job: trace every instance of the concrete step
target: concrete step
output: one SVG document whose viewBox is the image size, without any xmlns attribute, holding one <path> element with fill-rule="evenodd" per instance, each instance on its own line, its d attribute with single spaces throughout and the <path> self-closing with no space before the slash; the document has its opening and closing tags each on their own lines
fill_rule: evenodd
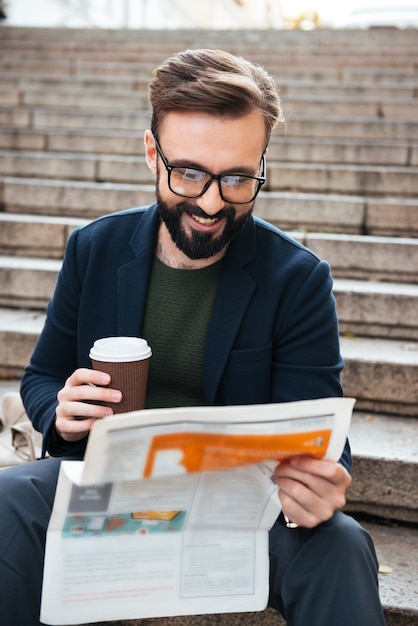
<svg viewBox="0 0 418 626">
<path fill-rule="evenodd" d="M 304 192 L 386 196 L 409 196 L 413 197 L 418 195 L 418 167 L 397 167 L 391 166 L 294 163 L 282 163 L 268 160 L 266 190 L 277 191 L 295 190 Z M 27 178 L 32 177 L 142 184 L 153 184 L 155 179 L 149 169 L 143 156 L 116 156 L 95 154 L 27 151 L 6 151 L 0 151 L 0 175 L 12 177 L 21 176 Z"/>
<path fill-rule="evenodd" d="M 384 35 L 389 32 L 374 33 L 367 38 L 363 29 L 351 29 L 349 37 L 346 29 L 340 30 L 323 28 L 318 31 L 306 33 L 302 36 L 296 31 L 290 32 L 286 29 L 280 30 L 280 39 L 277 38 L 277 30 L 263 29 L 211 29 L 202 32 L 194 29 L 135 29 L 131 31 L 124 29 L 95 29 L 94 36 L 88 38 L 81 28 L 67 29 L 54 29 L 36 28 L 36 33 L 30 28 L 25 28 L 25 33 L 17 37 L 13 37 L 19 27 L 11 26 L 2 41 L 2 46 L 15 50 L 24 57 L 26 51 L 38 49 L 40 53 L 63 52 L 85 54 L 118 52 L 122 54 L 132 52 L 141 53 L 150 58 L 182 45 L 195 47 L 200 44 L 222 44 L 227 47 L 267 54 L 273 43 L 276 51 L 285 52 L 292 48 L 298 53 L 317 52 L 319 56 L 346 55 L 348 50 L 352 49 L 354 54 L 377 54 L 380 50 L 390 60 L 389 52 L 385 46 Z M 394 56 L 405 56 L 405 52 L 416 49 L 416 43 L 408 30 L 404 39 L 396 29 L 392 39 Z M 126 37 L 121 34 L 126 32 Z"/>
<path fill-rule="evenodd" d="M 34 177 L 48 179 L 52 178 L 74 180 L 121 182 L 128 182 L 140 184 L 154 184 L 155 178 L 149 169 L 143 156 L 136 157 L 132 156 L 118 156 L 78 153 L 61 153 L 40 151 L 0 151 L 0 175 L 13 177 L 20 176 L 27 178 Z"/>
<path fill-rule="evenodd" d="M 366 413 L 354 410 L 349 436 L 353 459 L 353 481 L 348 491 L 345 510 L 355 515 L 362 513 L 386 519 L 393 519 L 418 524 L 418 491 L 416 487 L 416 477 L 418 473 L 418 450 L 416 445 L 418 430 L 418 423 L 416 419 L 407 417 Z"/>
<path fill-rule="evenodd" d="M 10 108 L 0 108 L 0 125 L 8 126 L 12 128 L 29 128 L 31 124 L 31 116 L 29 111 L 15 108 L 16 107 Z"/>
<path fill-rule="evenodd" d="M 35 177 L 48 179 L 51 178 L 82 180 L 97 180 L 97 158 L 93 155 L 79 155 L 75 153 L 70 154 L 62 153 L 18 151 L 0 151 L 0 173 L 4 176 L 12 176 Z"/>
<path fill-rule="evenodd" d="M 418 118 L 418 109 L 416 99 L 404 100 L 399 98 L 377 99 L 370 98 L 326 96 L 298 96 L 286 95 L 283 99 L 283 103 L 285 111 L 285 115 L 290 117 L 298 115 L 317 116 L 321 117 L 328 116 L 349 116 L 353 118 L 369 116 L 371 118 L 394 118 L 398 115 L 399 117 L 413 120 Z"/>
<path fill-rule="evenodd" d="M 148 76 L 140 76 L 136 79 L 128 78 L 110 79 L 106 76 L 91 75 L 87 76 L 74 75 L 68 76 L 55 76 L 34 74 L 10 73 L 4 74 L 0 73 L 0 90 L 24 93 L 28 91 L 51 90 L 55 92 L 65 92 L 69 89 L 74 90 L 82 90 L 86 94 L 105 96 L 119 92 L 123 95 L 135 93 L 146 93 L 148 84 Z M 338 75 L 334 76 L 334 80 L 316 79 L 316 81 L 298 78 L 297 71 L 295 77 L 280 75 L 280 90 L 282 97 L 307 95 L 320 96 L 368 98 L 390 98 L 413 99 L 416 93 L 416 85 L 409 73 L 403 82 L 399 82 L 399 75 L 396 82 L 390 79 L 376 84 L 372 73 L 369 81 L 342 81 Z M 17 98 L 16 102 L 24 102 L 24 98 Z"/>
<path fill-rule="evenodd" d="M 414 196 L 418 194 L 418 167 L 398 167 L 383 165 L 360 165 L 293 163 L 283 163 L 267 161 L 267 184 L 269 189 L 274 191 L 291 190 L 319 193 L 339 193 L 344 194 L 390 196 Z"/>
<path fill-rule="evenodd" d="M 72 230 L 79 226 L 86 224 L 88 220 L 79 219 L 68 217 L 64 218 L 32 215 L 16 215 L 4 213 L 0 213 L 0 254 L 8 256 L 36 257 L 54 259 L 62 259 L 67 239 Z"/>
<path fill-rule="evenodd" d="M 6 177 L 2 179 L 2 202 L 5 212 L 14 212 L 33 213 L 41 215 L 52 215 L 78 217 L 86 219 L 91 219 L 107 213 L 126 208 L 148 204 L 155 200 L 155 185 L 135 185 L 55 180 L 27 179 L 10 178 Z"/>
<path fill-rule="evenodd" d="M 363 233 L 378 236 L 391 236 L 414 237 L 418 231 L 415 227 L 417 216 L 417 211 L 413 200 L 406 199 L 406 200 L 391 198 L 374 199 L 368 198 L 367 200 L 365 226 Z"/>
<path fill-rule="evenodd" d="M 136 156 L 144 154 L 144 140 L 143 131 L 134 132 L 111 130 L 77 130 L 43 129 L 35 130 L 24 128 L 11 128 L 4 126 L 0 128 L 0 149 L 5 150 L 47 151 L 73 153 L 91 153 L 115 155 L 119 154 Z M 395 163 L 401 165 L 409 164 L 402 160 L 402 163 Z M 399 152 L 403 151 L 400 145 Z"/>
<path fill-rule="evenodd" d="M 290 235 L 311 249 L 320 257 L 331 262 L 333 277 L 392 282 L 416 283 L 418 279 L 416 269 L 418 262 L 418 240 L 413 238 L 387 237 L 378 237 L 316 233 L 304 233 L 300 231 L 290 231 Z M 75 227 L 85 225 L 89 220 L 32 215 L 0 213 L 0 254 L 9 255 L 36 256 L 55 258 L 63 258 L 65 243 L 68 235 Z"/>
<path fill-rule="evenodd" d="M 273 136 L 303 137 L 334 138 L 344 138 L 348 139 L 359 138 L 363 140 L 418 140 L 418 119 L 404 119 L 400 117 L 374 117 L 366 116 L 356 117 L 326 114 L 319 110 L 316 115 L 299 114 L 291 112 L 285 100 L 283 104 L 287 121 L 286 132 L 280 127 L 273 130 Z M 149 125 L 149 114 L 142 112 L 137 109 L 117 111 L 101 109 L 81 110 L 52 108 L 48 109 L 32 108 L 0 107 L 0 126 L 27 128 L 39 130 L 44 128 L 100 130 L 144 131 Z"/>
<path fill-rule="evenodd" d="M 334 283 L 334 293 L 336 300 L 341 333 L 369 337 L 376 337 L 398 339 L 409 341 L 418 341 L 418 318 L 416 314 L 418 310 L 418 285 L 395 283 L 384 283 L 337 279 Z"/>
<path fill-rule="evenodd" d="M 318 115 L 322 116 L 335 115 L 356 117 L 360 116 L 377 117 L 401 117 L 414 119 L 418 117 L 416 97 L 406 98 L 386 96 L 381 93 L 374 97 L 360 94 L 350 96 L 346 94 L 316 95 L 311 93 L 298 95 L 288 91 L 283 94 L 287 115 Z M 144 109 L 148 108 L 148 98 L 145 90 L 133 93 L 126 90 L 115 90 L 111 93 L 74 87 L 47 90 L 34 88 L 28 89 L 14 89 L 0 90 L 0 107 L 17 106 L 24 108 L 75 108 L 79 110 L 90 109 L 127 110 Z M 139 74 L 150 74 L 148 69 L 136 68 Z M 99 73 L 103 64 L 99 63 L 93 71 Z"/>
<path fill-rule="evenodd" d="M 43 327 L 45 319 L 45 314 L 39 311 L 8 309 L 0 306 L 0 344 L 1 348 L 0 371 L 0 379 L 20 379 L 23 373 L 24 368 L 28 363 L 37 339 Z"/>
<path fill-rule="evenodd" d="M 341 348 L 345 363 L 345 368 L 342 374 L 342 380 L 346 395 L 357 398 L 356 406 L 358 410 L 412 417 L 418 417 L 418 343 L 398 340 L 378 339 L 364 337 L 342 336 L 341 341 Z"/>
<path fill-rule="evenodd" d="M 229 49 L 252 52 L 265 60 L 269 58 L 269 53 L 276 52 L 279 63 L 282 55 L 294 51 L 294 59 L 304 58 L 310 53 L 316 53 L 319 61 L 330 58 L 363 57 L 368 55 L 373 60 L 384 57 L 388 63 L 401 58 L 408 62 L 407 52 L 417 53 L 417 46 L 410 32 L 403 39 L 398 32 L 392 35 L 393 46 L 388 51 L 383 31 L 377 36 L 368 36 L 359 29 L 351 29 L 352 38 L 348 37 L 347 30 L 332 30 L 322 29 L 318 32 L 301 35 L 284 29 L 280 31 L 280 38 L 277 37 L 277 30 L 262 29 L 258 30 L 244 29 L 232 29 L 228 32 L 221 29 L 211 29 L 203 32 L 190 29 L 169 29 L 169 35 L 167 29 L 139 30 L 141 37 L 120 36 L 125 29 L 97 31 L 93 37 L 88 38 L 78 29 L 70 29 L 74 32 L 38 29 L 35 33 L 28 27 L 24 36 L 17 39 L 9 36 L 2 41 L 3 47 L 14 50 L 20 59 L 28 58 L 34 50 L 39 51 L 40 58 L 61 52 L 79 58 L 111 58 L 114 53 L 121 58 L 131 58 L 134 53 L 142 58 L 152 58 L 183 46 L 194 47 L 198 45 L 221 44 Z"/>
<path fill-rule="evenodd" d="M 11 257 L 0 257 L 0 306 L 7 307 L 26 307 L 38 310 L 44 310 L 52 294 L 61 265 L 61 261 L 57 260 L 37 258 L 30 258 L 13 256 Z"/>
<path fill-rule="evenodd" d="M 376 237 L 339 234 L 309 233 L 294 231 L 289 234 L 311 249 L 320 257 L 327 260 L 331 265 L 334 278 L 355 279 L 416 284 L 418 280 L 417 268 L 418 264 L 418 239 L 394 237 Z M 66 240 L 73 229 L 86 224 L 89 220 L 78 218 L 6 213 L 0 213 L 0 254 L 7 256 L 37 257 L 59 259 L 63 257 Z"/>
<path fill-rule="evenodd" d="M 51 109 L 4 107 L 0 107 L 0 126 L 23 127 L 39 130 L 44 128 L 71 129 L 109 129 L 131 131 L 143 131 L 149 127 L 149 114 L 137 109 L 133 110 L 111 111 L 96 109 L 78 111 L 73 108 L 65 109 L 49 108 Z"/>
<path fill-rule="evenodd" d="M 418 166 L 418 142 L 406 140 L 392 140 L 388 141 L 352 139 L 328 139 L 288 137 L 273 137 L 269 145 L 268 154 L 268 161 L 343 164 L 401 166 Z M 49 152 L 101 154 L 133 156 L 144 156 L 143 131 L 134 132 L 111 130 L 68 130 L 52 129 L 34 130 L 23 128 L 10 128 L 3 126 L 0 130 L 0 150 L 42 151 Z"/>
<path fill-rule="evenodd" d="M 418 341 L 418 319 L 415 314 L 418 309 L 418 285 L 402 283 L 376 282 L 342 279 L 335 279 L 334 287 L 341 332 L 362 336 L 401 339 L 407 341 Z M 0 306 L 44 310 L 52 294 L 61 264 L 61 260 L 35 257 L 7 256 L 0 256 Z"/>
<path fill-rule="evenodd" d="M 311 232 L 327 232 L 376 236 L 388 236 L 415 237 L 418 233 L 417 218 L 418 202 L 414 199 L 390 198 L 378 198 L 329 194 L 301 193 L 295 192 L 261 192 L 257 199 L 255 210 L 256 214 L 285 230 L 299 230 Z"/>
<path fill-rule="evenodd" d="M 106 75 L 127 75 L 133 70 L 139 72 L 154 66 L 169 55 L 179 50 L 190 47 L 190 42 L 180 41 L 164 46 L 160 45 L 153 50 L 140 45 L 125 49 L 118 44 L 113 46 L 108 42 L 105 46 L 95 48 L 59 45 L 42 49 L 38 44 L 23 50 L 18 46 L 7 46 L 7 42 L 2 42 L 2 49 L 10 53 L 3 55 L 1 62 L 2 73 L 32 72 L 42 74 L 95 73 L 99 64 Z M 364 47 L 356 50 L 355 46 L 327 48 L 319 46 L 280 46 L 275 42 L 268 46 L 230 45 L 226 39 L 220 42 L 222 48 L 237 54 L 243 54 L 255 62 L 262 64 L 275 75 L 279 75 L 281 68 L 287 67 L 298 68 L 364 68 L 367 59 L 368 70 L 395 69 L 406 72 L 413 69 L 418 59 L 418 51 L 416 45 L 410 45 L 404 48 L 394 49 L 393 56 L 382 46 L 374 50 L 369 47 Z M 212 47 L 213 43 L 208 41 L 209 37 L 202 36 L 191 47 Z M 165 32 L 160 35 L 165 38 Z"/>
<path fill-rule="evenodd" d="M 307 96 L 310 94 L 314 96 L 338 98 L 342 97 L 353 98 L 391 98 L 412 99 L 416 97 L 416 83 L 408 77 L 404 82 L 381 81 L 380 84 L 376 84 L 373 79 L 373 73 L 371 72 L 370 82 L 356 81 L 320 80 L 303 80 L 289 77 L 284 79 L 280 78 L 280 91 L 282 98 L 298 96 Z"/>
<path fill-rule="evenodd" d="M 136 109 L 148 109 L 148 98 L 146 90 L 138 91 L 134 93 L 126 90 L 114 90 L 110 93 L 102 92 L 94 90 L 88 90 L 71 86 L 64 89 L 46 91 L 41 89 L 11 90 L 7 92 L 9 98 L 13 98 L 15 100 L 14 104 L 24 107 L 39 107 L 43 109 L 51 107 L 84 109 L 109 109 L 113 110 Z M 399 106 L 403 107 L 408 105 L 408 98 Z M 2 99 L 0 96 L 0 106 L 2 106 Z M 7 97 L 5 97 L 5 104 L 7 107 Z"/>
<path fill-rule="evenodd" d="M 377 139 L 362 140 L 361 138 L 356 139 L 332 138 L 326 139 L 306 137 L 280 137 L 274 136 L 270 142 L 267 154 L 268 161 L 283 162 L 289 164 L 294 162 L 305 163 L 336 164 L 403 166 L 418 166 L 418 143 L 406 140 L 395 140 L 381 141 Z M 0 128 L 0 143 L 2 139 L 3 132 Z M 9 137 L 5 136 L 3 142 L 7 141 Z"/>
<path fill-rule="evenodd" d="M 328 232 L 391 236 L 413 237 L 418 235 L 418 222 L 417 218 L 418 200 L 397 198 L 392 199 L 342 195 L 287 192 L 260 192 L 256 204 L 256 214 L 286 230 L 300 230 L 314 232 Z M 79 217 L 86 219 L 91 219 L 107 213 L 130 207 L 146 204 L 154 201 L 155 184 L 145 185 L 114 183 L 104 183 L 26 178 L 0 177 L 0 201 L 6 213 L 17 213 Z"/>
<path fill-rule="evenodd" d="M 393 117 L 374 119 L 376 118 L 359 117 L 355 118 L 331 115 L 326 118 L 303 115 L 289 114 L 285 111 L 287 123 L 286 128 L 286 135 L 293 137 L 338 138 L 345 138 L 349 139 L 358 138 L 365 140 L 375 139 L 382 140 L 404 140 L 409 139 L 414 140 L 418 139 L 418 125 L 417 121 Z M 274 135 L 280 135 L 280 129 L 276 129 Z M 284 108 L 287 102 L 283 102 Z"/>
<path fill-rule="evenodd" d="M 381 86 L 384 91 L 388 85 L 393 85 L 401 89 L 415 86 L 415 69 L 410 65 L 396 68 L 386 67 L 372 67 L 366 61 L 362 67 L 351 67 L 347 65 L 343 67 L 324 67 L 316 66 L 313 74 L 312 68 L 288 65 L 281 67 L 277 74 L 279 80 L 284 89 L 293 82 L 300 83 L 310 83 L 314 74 L 314 85 L 320 88 L 322 84 L 335 85 L 343 88 L 347 85 L 357 85 L 364 90 L 375 87 L 378 91 Z M 46 87 L 57 85 L 80 84 L 102 87 L 104 81 L 113 84 L 115 88 L 130 88 L 133 84 L 136 88 L 149 82 L 149 67 L 147 66 L 143 76 L 139 72 L 125 76 L 110 76 L 94 73 L 87 74 L 74 71 L 70 74 L 51 73 L 43 72 L 41 65 L 38 72 L 26 71 L 20 64 L 14 72 L 11 67 L 5 68 L 0 65 L 0 75 L 2 83 L 8 84 L 13 89 L 16 85 L 16 80 L 23 81 L 18 84 L 33 84 L 33 81 L 43 81 Z M 153 70 L 165 55 L 161 50 L 161 56 L 155 58 Z M 254 56 L 251 50 L 243 50 L 242 55 L 250 56 L 253 61 Z M 167 55 L 182 49 L 181 44 L 174 49 L 167 51 Z M 402 95 L 395 89 L 392 95 Z M 223 48 L 232 51 L 231 47 L 223 45 Z M 136 55 L 145 53 L 136 51 Z M 9 54 L 15 53 L 13 49 Z M 407 96 L 412 95 L 408 91 Z"/>
<path fill-rule="evenodd" d="M 418 626 L 418 604 L 416 582 L 418 575 L 418 531 L 416 527 L 388 526 L 363 522 L 364 526 L 370 533 L 374 540 L 380 567 L 379 581 L 380 595 L 384 609 L 387 626 Z"/>
<path fill-rule="evenodd" d="M 109 79 L 108 77 L 99 75 L 82 75 L 60 76 L 24 73 L 19 71 L 14 74 L 10 72 L 4 73 L 0 70 L 0 84 L 6 88 L 13 90 L 19 90 L 23 91 L 35 89 L 49 89 L 58 90 L 72 88 L 85 89 L 87 92 L 98 91 L 103 95 L 109 92 L 119 91 L 133 92 L 142 91 L 146 91 L 149 81 L 149 77 L 143 76 L 139 76 L 135 79 L 131 78 Z M 389 82 L 386 93 L 390 95 L 413 97 L 413 91 L 409 91 L 408 82 L 403 89 L 398 93 L 396 84 Z M 367 86 L 359 84 L 359 89 L 365 89 Z"/>
<path fill-rule="evenodd" d="M 124 48 L 138 50 L 142 49 L 149 54 L 182 44 L 197 47 L 204 35 L 206 43 L 230 45 L 268 51 L 273 43 L 279 50 L 295 46 L 309 49 L 316 47 L 323 55 L 328 49 L 331 54 L 336 50 L 353 49 L 353 51 L 369 53 L 383 48 L 382 53 L 388 55 L 387 39 L 390 35 L 395 55 L 412 47 L 416 49 L 416 40 L 414 31 L 383 28 L 365 30 L 361 29 L 339 29 L 323 28 L 310 31 L 290 30 L 279 30 L 281 38 L 277 38 L 277 30 L 263 29 L 258 30 L 246 29 L 212 29 L 202 32 L 191 29 L 153 29 L 130 30 L 122 29 L 44 28 L 8 27 L 3 38 L 3 45 L 18 47 L 18 49 L 31 48 L 35 45 L 51 50 L 64 49 L 111 49 L 116 45 L 118 49 Z"/>
<path fill-rule="evenodd" d="M 0 107 L 18 106 L 22 104 L 22 92 L 17 89 L 13 89 L 9 87 L 5 87 L 2 83 L 0 86 Z"/>
<path fill-rule="evenodd" d="M 414 284 L 418 283 L 418 240 L 413 238 L 360 236 L 340 234 L 306 233 L 305 234 L 297 233 L 298 239 L 322 258 L 328 260 L 332 268 L 332 273 L 335 278 L 342 278 L 357 279 L 373 281 L 404 282 Z"/>
<path fill-rule="evenodd" d="M 55 67 L 60 57 L 64 57 L 75 66 L 101 61 L 105 65 L 115 65 L 119 63 L 133 64 L 155 61 L 185 47 L 207 46 L 212 47 L 215 43 L 237 54 L 251 55 L 257 62 L 269 65 L 277 69 L 283 66 L 320 67 L 334 66 L 347 67 L 363 67 L 366 57 L 370 67 L 380 68 L 412 67 L 418 56 L 416 42 L 406 40 L 399 47 L 394 41 L 393 54 L 380 42 L 375 46 L 363 41 L 359 46 L 355 40 L 341 44 L 334 41 L 324 45 L 319 42 L 310 42 L 305 35 L 305 40 L 290 40 L 285 37 L 279 42 L 266 36 L 264 40 L 261 36 L 252 42 L 246 41 L 244 31 L 236 31 L 234 39 L 229 39 L 219 31 L 219 36 L 214 39 L 209 32 L 200 33 L 198 38 L 190 30 L 187 39 L 180 36 L 168 41 L 164 31 L 155 32 L 156 37 L 160 35 L 158 43 L 146 45 L 145 41 L 125 42 L 110 37 L 104 41 L 80 42 L 73 33 L 70 41 L 48 41 L 47 36 L 44 42 L 27 40 L 23 47 L 20 41 L 14 45 L 3 39 L 2 48 L 10 50 L 13 54 L 3 59 L 4 68 L 32 67 L 37 63 L 44 62 L 51 67 Z M 242 39 L 238 40 L 240 34 Z"/>
</svg>

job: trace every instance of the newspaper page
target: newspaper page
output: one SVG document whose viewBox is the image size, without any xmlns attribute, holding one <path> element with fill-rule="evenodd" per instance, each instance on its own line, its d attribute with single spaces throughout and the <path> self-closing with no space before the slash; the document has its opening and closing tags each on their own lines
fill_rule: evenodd
<svg viewBox="0 0 418 626">
<path fill-rule="evenodd" d="M 337 459 L 341 454 L 349 427 L 354 400 L 337 398 L 294 403 L 237 407 L 195 408 L 143 411 L 120 415 L 97 422 L 92 430 L 84 462 L 68 461 L 62 463 L 51 521 L 48 529 L 42 598 L 41 621 L 46 624 L 63 625 L 154 617 L 263 610 L 267 606 L 269 561 L 268 550 L 268 532 L 280 512 L 280 503 L 272 476 L 276 463 L 300 453 Z"/>
<path fill-rule="evenodd" d="M 110 417 L 95 423 L 89 438 L 83 471 L 80 479 L 82 483 L 113 481 L 225 469 L 267 460 L 282 461 L 301 454 L 338 460 L 343 450 L 351 418 L 354 398 L 326 398 L 317 400 L 274 404 L 213 407 L 194 407 L 144 410 Z"/>
</svg>

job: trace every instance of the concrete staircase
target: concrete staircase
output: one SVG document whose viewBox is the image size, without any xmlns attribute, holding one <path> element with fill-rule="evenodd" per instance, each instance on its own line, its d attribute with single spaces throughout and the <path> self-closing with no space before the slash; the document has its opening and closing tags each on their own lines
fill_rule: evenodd
<svg viewBox="0 0 418 626">
<path fill-rule="evenodd" d="M 257 202 L 257 214 L 289 231 L 332 265 L 345 365 L 343 378 L 346 394 L 358 398 L 350 436 L 355 464 L 347 509 L 364 522 L 375 539 L 381 564 L 393 570 L 380 576 L 381 593 L 389 626 L 418 625 L 418 204 L 418 39 L 416 31 L 378 30 L 364 31 L 162 32 L 49 30 L 0 27 L 0 379 L 0 393 L 16 388 L 43 322 L 45 307 L 53 289 L 67 237 L 73 228 L 102 214 L 150 202 L 154 197 L 154 184 L 144 160 L 143 131 L 150 125 L 146 88 L 152 69 L 170 53 L 189 47 L 221 47 L 261 63 L 275 75 L 280 86 L 288 128 L 275 132 L 268 153 L 268 181 Z M 175 626 L 189 622 L 197 626 L 248 624 L 267 626 L 280 623 L 273 612 L 222 616 L 215 616 L 128 622 L 130 626 Z"/>
</svg>

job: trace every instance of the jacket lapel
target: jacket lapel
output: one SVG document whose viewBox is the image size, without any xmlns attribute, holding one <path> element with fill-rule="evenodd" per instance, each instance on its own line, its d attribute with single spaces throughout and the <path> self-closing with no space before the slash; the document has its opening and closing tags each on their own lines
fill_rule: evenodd
<svg viewBox="0 0 418 626">
<path fill-rule="evenodd" d="M 244 266 L 254 258 L 256 249 L 254 221 L 251 217 L 246 226 L 230 245 L 223 263 L 222 273 L 208 334 L 205 358 L 205 402 L 210 405 L 215 403 L 216 393 L 226 366 L 229 355 L 256 286 L 254 279 L 245 271 Z"/>
<path fill-rule="evenodd" d="M 142 329 L 148 288 L 149 278 L 154 256 L 155 242 L 158 225 L 158 214 L 155 204 L 145 211 L 130 241 L 130 247 L 134 256 L 133 260 L 119 268 L 117 290 L 118 322 L 118 331 L 119 335 L 136 336 L 140 335 Z"/>
</svg>

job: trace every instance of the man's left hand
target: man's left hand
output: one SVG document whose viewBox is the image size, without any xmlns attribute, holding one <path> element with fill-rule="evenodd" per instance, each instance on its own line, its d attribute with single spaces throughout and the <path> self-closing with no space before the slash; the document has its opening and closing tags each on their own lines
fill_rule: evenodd
<svg viewBox="0 0 418 626">
<path fill-rule="evenodd" d="M 298 526 L 312 528 L 332 517 L 334 513 L 346 504 L 346 492 L 351 483 L 351 477 L 347 470 L 339 463 L 332 461 L 315 459 L 307 457 L 294 457 L 288 462 L 279 464 L 275 471 L 275 481 L 279 488 L 279 496 L 282 506 L 283 513 Z"/>
</svg>

